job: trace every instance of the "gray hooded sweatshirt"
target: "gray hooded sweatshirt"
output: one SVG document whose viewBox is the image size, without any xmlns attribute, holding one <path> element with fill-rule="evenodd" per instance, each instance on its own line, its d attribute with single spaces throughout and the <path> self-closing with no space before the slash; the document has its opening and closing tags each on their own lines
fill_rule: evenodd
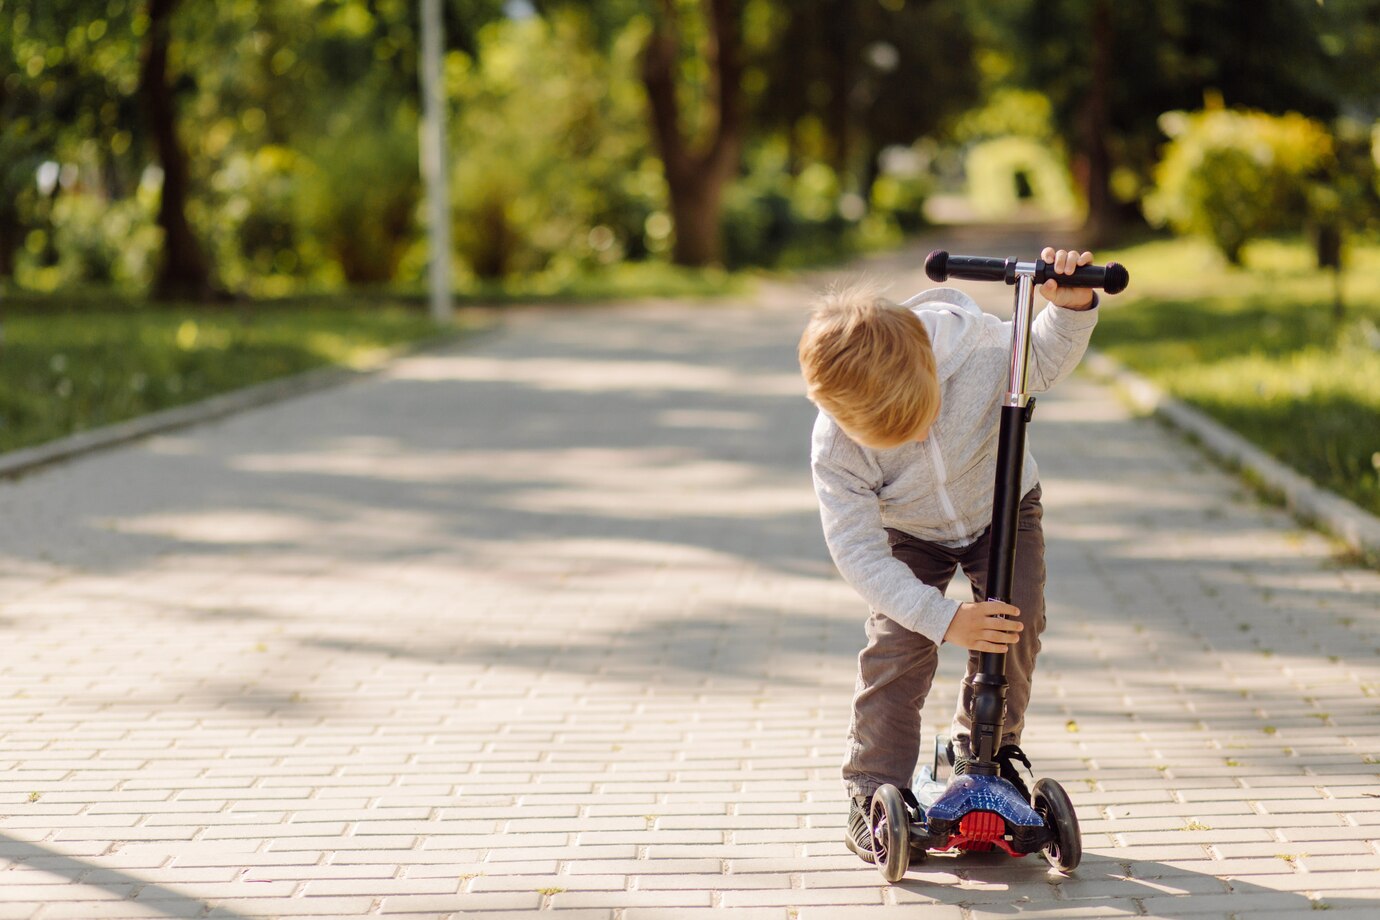
<svg viewBox="0 0 1380 920">
<path fill-rule="evenodd" d="M 925 440 L 877 451 L 853 442 L 829 415 L 821 410 L 813 430 L 811 462 L 825 538 L 839 572 L 872 607 L 907 628 L 940 644 L 960 604 L 917 579 L 907 565 L 892 556 L 885 527 L 954 549 L 972 544 L 990 525 L 1000 413 L 1007 389 L 1012 326 L 985 312 L 967 295 L 950 287 L 924 291 L 903 305 L 914 309 L 927 330 L 935 352 L 942 411 Z M 1032 322 L 1029 391 L 1045 391 L 1074 370 L 1084 352 L 1097 319 L 1097 309 L 1077 311 L 1047 305 Z M 1022 495 L 1038 483 L 1038 469 L 1027 448 L 1023 463 Z"/>
</svg>

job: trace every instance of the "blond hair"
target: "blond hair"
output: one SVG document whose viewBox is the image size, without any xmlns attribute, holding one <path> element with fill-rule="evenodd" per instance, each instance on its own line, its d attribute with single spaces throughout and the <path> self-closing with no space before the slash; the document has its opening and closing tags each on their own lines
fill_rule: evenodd
<svg viewBox="0 0 1380 920">
<path fill-rule="evenodd" d="M 875 285 L 865 281 L 831 289 L 818 300 L 799 343 L 798 356 L 810 399 L 835 419 L 848 435 L 864 445 L 876 448 L 895 447 L 924 433 L 939 415 L 940 402 L 935 359 L 930 339 L 918 316 L 911 310 L 883 299 Z"/>
</svg>

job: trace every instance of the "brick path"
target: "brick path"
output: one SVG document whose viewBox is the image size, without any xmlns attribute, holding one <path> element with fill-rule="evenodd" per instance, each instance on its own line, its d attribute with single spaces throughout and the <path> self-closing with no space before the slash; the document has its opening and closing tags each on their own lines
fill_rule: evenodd
<svg viewBox="0 0 1380 920">
<path fill-rule="evenodd" d="M 1132 419 L 1108 390 L 1078 378 L 1041 402 L 1032 435 L 1045 475 L 1051 618 L 1026 741 L 1040 773 L 1062 780 L 1082 815 L 1086 856 L 1075 878 L 1052 876 L 1038 858 L 936 858 L 895 887 L 844 850 L 838 764 L 864 610 L 833 572 L 821 540 L 804 456 L 812 411 L 802 398 L 792 354 L 803 311 L 792 290 L 774 289 L 757 304 L 519 312 L 502 330 L 444 353 L 408 358 L 384 375 L 0 483 L 0 918 L 506 916 L 552 910 L 580 920 L 819 920 L 1149 917 L 1374 917 L 1380 914 L 1380 574 L 1336 563 L 1325 540 L 1302 532 L 1154 424 Z M 927 726 L 943 721 L 962 665 L 948 649 Z M 897 295 L 925 286 L 911 264 Z"/>
</svg>

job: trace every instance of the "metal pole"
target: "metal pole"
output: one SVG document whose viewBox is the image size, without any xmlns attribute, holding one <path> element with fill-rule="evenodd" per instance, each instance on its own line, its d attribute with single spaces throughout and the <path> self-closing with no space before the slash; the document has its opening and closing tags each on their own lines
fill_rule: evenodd
<svg viewBox="0 0 1380 920">
<path fill-rule="evenodd" d="M 1013 331 L 1013 340 L 1009 368 L 1008 390 L 1005 405 L 1023 407 L 1028 403 L 1027 382 L 1030 348 L 1030 336 L 1033 312 L 1033 278 L 1018 262 L 1017 269 L 1017 285 L 1012 323 Z"/>
<path fill-rule="evenodd" d="M 428 213 L 430 313 L 437 324 L 448 324 L 451 320 L 451 224 L 447 164 L 445 150 L 446 121 L 444 111 L 444 89 L 442 63 L 443 29 L 440 0 L 420 0 L 422 29 L 422 65 L 419 69 L 423 103 L 423 116 L 420 128 L 420 166 L 428 200 Z"/>
<path fill-rule="evenodd" d="M 1033 265 L 1016 265 L 1017 286 L 1013 316 L 1008 391 L 1001 412 L 998 451 L 993 498 L 993 517 L 989 535 L 990 546 L 986 584 L 986 599 L 1010 604 L 1013 588 L 1022 472 L 1030 398 L 1027 389 L 1031 326 L 1033 311 Z M 1001 745 L 1007 684 L 1005 675 L 1006 653 L 980 652 L 977 672 L 972 679 L 973 695 L 970 744 L 978 762 L 970 766 L 970 772 L 996 775 L 994 758 Z"/>
</svg>

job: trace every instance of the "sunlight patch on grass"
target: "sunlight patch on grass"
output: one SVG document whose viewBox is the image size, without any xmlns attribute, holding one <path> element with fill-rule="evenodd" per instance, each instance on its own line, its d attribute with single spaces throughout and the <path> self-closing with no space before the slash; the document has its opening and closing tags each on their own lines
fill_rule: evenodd
<svg viewBox="0 0 1380 920">
<path fill-rule="evenodd" d="M 1380 245 L 1354 248 L 1343 286 L 1345 307 L 1340 317 L 1335 310 L 1333 276 L 1314 267 L 1312 250 L 1301 241 L 1260 241 L 1246 248 L 1244 268 L 1229 267 L 1208 245 L 1190 240 L 1154 241 L 1107 255 L 1130 269 L 1133 285 L 1124 295 L 1109 300 L 1095 336 L 1097 346 L 1160 384 L 1176 397 L 1199 408 L 1312 479 L 1373 512 L 1380 513 Z"/>
<path fill-rule="evenodd" d="M 267 380 L 331 364 L 351 364 L 378 350 L 436 336 L 440 333 L 421 311 L 401 305 L 344 300 L 328 305 L 283 303 L 158 309 L 122 302 L 72 304 L 57 299 L 24 301 L 5 318 L 3 355 L 5 373 L 0 380 L 0 451 L 19 448 L 186 403 Z"/>
</svg>

